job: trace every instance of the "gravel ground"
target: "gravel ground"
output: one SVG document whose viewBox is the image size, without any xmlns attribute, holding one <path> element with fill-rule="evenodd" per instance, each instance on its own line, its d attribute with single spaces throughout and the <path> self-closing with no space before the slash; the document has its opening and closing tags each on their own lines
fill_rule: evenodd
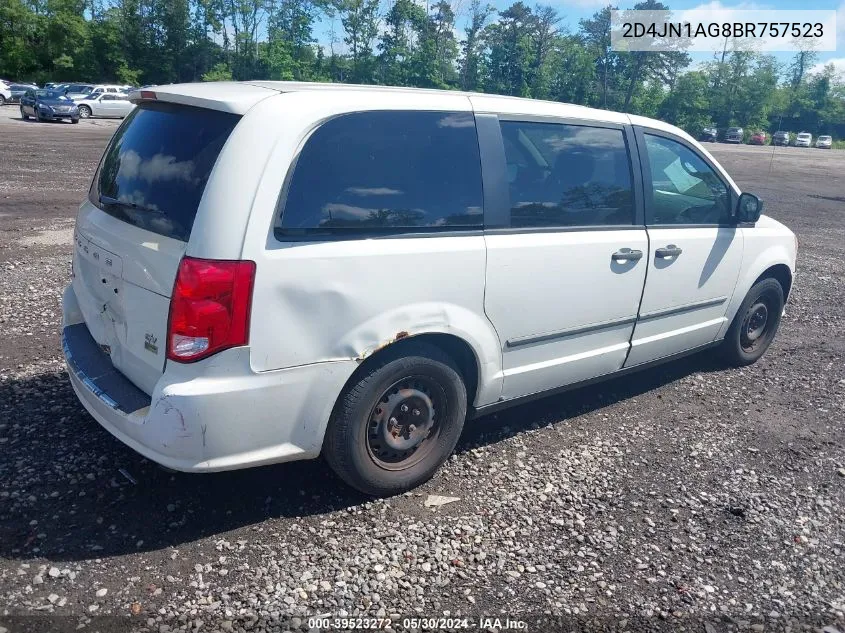
<svg viewBox="0 0 845 633">
<path fill-rule="evenodd" d="M 9 106 L 0 112 L 0 332 L 0 633 L 22 630 L 281 630 L 308 626 L 308 615 L 393 617 L 393 630 L 406 630 L 401 617 L 464 617 L 477 630 L 480 616 L 495 615 L 525 622 L 529 630 L 680 630 L 694 631 L 845 630 L 845 365 L 845 253 L 845 153 L 779 147 L 773 158 L 770 148 L 709 146 L 740 184 L 765 198 L 768 213 L 790 225 L 800 237 L 799 272 L 779 336 L 768 354 L 751 368 L 727 370 L 707 354 L 484 418 L 469 424 L 458 450 L 434 479 L 417 491 L 388 500 L 369 501 L 343 487 L 320 460 L 208 476 L 165 473 L 112 438 L 85 413 L 67 382 L 59 349 L 60 293 L 68 279 L 72 220 L 115 121 L 84 121 L 77 125 L 22 123 Z M 457 498 L 449 504 L 427 507 L 433 494 Z"/>
</svg>

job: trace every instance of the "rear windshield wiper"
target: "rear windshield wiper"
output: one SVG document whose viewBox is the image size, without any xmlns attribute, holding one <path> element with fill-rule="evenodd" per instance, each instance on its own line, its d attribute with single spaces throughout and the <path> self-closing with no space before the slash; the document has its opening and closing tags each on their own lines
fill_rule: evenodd
<svg viewBox="0 0 845 633">
<path fill-rule="evenodd" d="M 101 204 L 105 204 L 111 206 L 118 206 L 138 211 L 142 211 L 161 215 L 165 214 L 161 211 L 153 208 L 143 206 L 132 202 L 121 200 L 100 194 L 98 199 Z"/>
</svg>

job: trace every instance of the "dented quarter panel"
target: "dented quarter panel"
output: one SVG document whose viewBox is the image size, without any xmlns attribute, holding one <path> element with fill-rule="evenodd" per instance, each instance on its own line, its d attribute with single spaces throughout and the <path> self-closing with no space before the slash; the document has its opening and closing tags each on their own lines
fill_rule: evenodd
<svg viewBox="0 0 845 633">
<path fill-rule="evenodd" d="M 478 403 L 494 402 L 500 394 L 500 349 L 497 337 L 483 310 L 485 253 L 484 238 L 480 235 L 466 237 L 369 240 L 327 243 L 300 243 L 293 246 L 280 244 L 268 252 L 256 275 L 255 296 L 262 300 L 253 307 L 253 322 L 268 324 L 251 331 L 252 368 L 261 371 L 341 359 L 363 359 L 401 338 L 427 333 L 451 334 L 465 340 L 474 351 L 479 369 Z"/>
<path fill-rule="evenodd" d="M 501 348 L 496 334 L 484 312 L 485 240 L 481 234 L 443 237 L 400 237 L 341 241 L 279 242 L 273 234 L 279 198 L 289 168 L 307 137 L 322 121 L 347 112 L 390 109 L 472 111 L 466 96 L 388 93 L 374 101 L 366 90 L 345 92 L 342 100 L 327 99 L 319 93 L 291 93 L 269 98 L 258 106 L 265 114 L 275 107 L 286 128 L 279 133 L 251 203 L 241 257 L 260 261 L 256 275 L 250 337 L 252 369 L 260 372 L 329 361 L 362 359 L 399 338 L 398 334 L 446 333 L 460 337 L 474 350 L 479 370 L 478 405 L 497 400 L 501 392 Z M 248 123 L 253 112 L 249 112 L 242 123 Z"/>
</svg>

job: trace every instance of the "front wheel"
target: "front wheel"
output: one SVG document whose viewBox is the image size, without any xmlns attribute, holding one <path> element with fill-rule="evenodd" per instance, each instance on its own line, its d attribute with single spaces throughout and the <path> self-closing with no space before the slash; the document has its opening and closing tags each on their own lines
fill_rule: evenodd
<svg viewBox="0 0 845 633">
<path fill-rule="evenodd" d="M 765 278 L 752 286 L 734 318 L 723 343 L 723 351 L 726 361 L 734 366 L 745 366 L 756 362 L 768 349 L 778 329 L 784 305 L 784 292 L 780 283 L 772 278 Z"/>
<path fill-rule="evenodd" d="M 92 113 L 91 109 L 87 106 L 86 105 L 82 105 L 78 107 L 79 111 L 79 114 L 81 118 L 85 118 L 86 119 L 91 117 Z"/>
<path fill-rule="evenodd" d="M 23 106 L 21 106 L 20 109 L 21 118 L 25 121 L 29 119 L 29 115 L 27 114 L 26 113 Z"/>
<path fill-rule="evenodd" d="M 374 362 L 355 375 L 340 396 L 327 429 L 322 452 L 329 465 L 346 483 L 364 493 L 373 496 L 389 496 L 414 488 L 429 479 L 453 451 L 461 433 L 467 410 L 467 394 L 463 379 L 453 360 L 439 348 L 428 344 L 409 341 L 388 349 Z"/>
</svg>

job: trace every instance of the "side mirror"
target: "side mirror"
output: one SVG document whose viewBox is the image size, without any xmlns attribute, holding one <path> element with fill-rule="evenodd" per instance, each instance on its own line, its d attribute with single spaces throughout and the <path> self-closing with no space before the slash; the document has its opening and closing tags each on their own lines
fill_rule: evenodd
<svg viewBox="0 0 845 633">
<path fill-rule="evenodd" d="M 760 218 L 763 207 L 763 203 L 756 195 L 749 193 L 742 193 L 738 200 L 736 211 L 736 218 L 739 223 L 754 223 Z"/>
</svg>

